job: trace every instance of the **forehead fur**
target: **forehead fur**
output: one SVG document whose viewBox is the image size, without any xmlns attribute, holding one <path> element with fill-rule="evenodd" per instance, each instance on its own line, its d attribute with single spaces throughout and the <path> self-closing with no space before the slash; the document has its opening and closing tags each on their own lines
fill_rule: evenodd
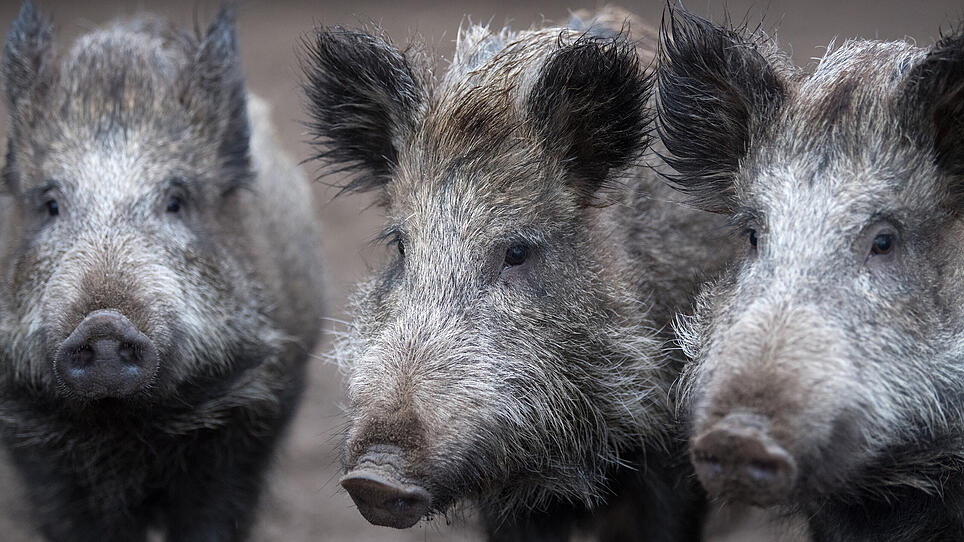
<svg viewBox="0 0 964 542">
<path fill-rule="evenodd" d="M 172 108 L 177 102 L 181 74 L 197 44 L 197 40 L 159 19 L 144 18 L 114 25 L 81 37 L 59 63 L 56 79 L 47 98 L 49 115 L 58 120 L 68 122 L 74 130 L 86 127 L 95 135 L 107 135 L 117 130 L 160 121 L 170 123 Z"/>
<path fill-rule="evenodd" d="M 471 155 L 472 151 L 486 149 L 490 156 L 495 149 L 518 145 L 519 138 L 527 136 L 525 100 L 540 74 L 541 69 L 550 54 L 580 35 L 568 30 L 552 29 L 520 32 L 516 33 L 506 30 L 495 33 L 484 27 L 474 27 L 460 34 L 453 63 L 439 84 L 432 90 L 429 106 L 420 130 L 421 142 Z"/>
<path fill-rule="evenodd" d="M 782 168 L 791 173 L 790 177 L 806 183 L 839 184 L 859 183 L 867 193 L 872 183 L 901 190 L 913 184 L 918 191 L 928 187 L 915 186 L 914 180 L 930 170 L 936 177 L 931 157 L 914 143 L 921 138 L 910 136 L 909 131 L 927 128 L 907 125 L 899 111 L 902 85 L 909 72 L 926 54 L 924 50 L 902 42 L 884 42 L 853 40 L 831 50 L 824 56 L 811 74 L 790 85 L 785 108 L 772 125 L 769 138 L 764 131 L 754 154 L 749 161 L 762 169 Z M 788 175 L 765 176 L 777 180 Z"/>
<path fill-rule="evenodd" d="M 8 91 L 12 135 L 8 140 L 8 158 L 3 173 L 5 181 L 14 191 L 51 176 L 99 179 L 98 167 L 86 172 L 75 169 L 94 155 L 107 155 L 139 169 L 179 170 L 189 177 L 219 179 L 218 186 L 231 188 L 250 182 L 249 138 L 243 82 L 238 58 L 233 10 L 223 8 L 204 35 L 183 32 L 164 19 L 148 16 L 116 23 L 80 37 L 61 59 L 46 53 L 41 61 L 34 61 L 35 50 L 50 52 L 50 40 L 34 43 L 15 30 L 8 39 L 4 65 L 6 70 L 24 75 Z M 37 26 L 36 15 L 27 9 L 14 28 Z"/>
<path fill-rule="evenodd" d="M 536 126 L 527 118 L 526 98 L 540 76 L 541 69 L 551 54 L 579 37 L 578 33 L 563 29 L 553 29 L 513 32 L 506 29 L 494 31 L 482 26 L 474 26 L 459 32 L 456 52 L 451 67 L 430 91 L 428 103 L 407 148 L 403 147 L 399 160 L 398 189 L 404 193 L 406 179 L 418 184 L 419 190 L 426 190 L 426 184 L 446 185 L 463 180 L 493 184 L 492 188 L 511 190 L 521 180 L 536 175 L 543 155 Z"/>
<path fill-rule="evenodd" d="M 903 42 L 880 42 L 856 40 L 846 42 L 840 47 L 829 51 L 821 60 L 812 75 L 804 80 L 797 90 L 795 100 L 791 103 L 789 115 L 815 132 L 823 132 L 836 138 L 844 138 L 859 146 L 876 131 L 892 132 L 894 128 L 894 100 L 899 94 L 902 82 L 911 68 L 924 57 L 925 51 Z"/>
</svg>

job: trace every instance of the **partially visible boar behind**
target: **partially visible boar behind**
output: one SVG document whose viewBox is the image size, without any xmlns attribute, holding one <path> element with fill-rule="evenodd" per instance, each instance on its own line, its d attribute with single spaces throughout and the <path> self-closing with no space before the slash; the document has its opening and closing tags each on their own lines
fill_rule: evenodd
<svg viewBox="0 0 964 542">
<path fill-rule="evenodd" d="M 337 28 L 320 29 L 308 42 L 305 88 L 321 160 L 356 172 L 345 191 L 376 191 L 387 218 L 382 238 L 392 251 L 384 268 L 362 284 L 354 299 L 352 327 L 336 352 L 348 370 L 349 425 L 345 435 L 343 485 L 369 522 L 405 529 L 466 499 L 478 504 L 490 538 L 527 540 L 562 539 L 582 530 L 603 539 L 688 540 L 698 537 L 703 497 L 693 489 L 667 398 L 680 365 L 661 351 L 675 309 L 688 306 L 702 271 L 717 266 L 727 251 L 705 249 L 701 236 L 713 237 L 722 220 L 676 204 L 677 195 L 636 162 L 648 144 L 650 77 L 639 61 L 633 41 L 604 30 L 605 36 L 557 28 L 516 33 L 473 26 L 460 32 L 451 67 L 436 81 L 430 61 L 417 45 L 399 51 L 385 36 Z"/>
<path fill-rule="evenodd" d="M 118 24 L 85 35 L 58 61 L 52 50 L 52 27 L 28 1 L 12 27 L 1 62 L 10 117 L 0 227 L 0 430 L 31 495 L 41 533 L 55 541 L 143 541 L 149 524 L 163 530 L 170 541 L 242 540 L 251 525 L 263 475 L 276 441 L 295 408 L 302 385 L 303 364 L 318 335 L 320 313 L 316 227 L 307 180 L 274 144 L 265 104 L 245 96 L 232 12 L 224 9 L 204 35 L 194 36 L 151 17 Z"/>
<path fill-rule="evenodd" d="M 684 387 L 693 422 L 692 457 L 700 480 L 713 497 L 804 512 L 815 540 L 964 540 L 964 293 L 964 34 L 959 30 L 926 49 L 903 42 L 849 41 L 829 51 L 810 74 L 801 73 L 769 40 L 715 25 L 676 9 L 664 31 L 658 91 L 661 135 L 679 174 L 675 182 L 705 208 L 726 214 L 745 235 L 745 256 L 724 277 L 706 287 L 694 317 L 683 321 L 680 332 L 687 353 L 697 361 L 686 370 Z"/>
</svg>

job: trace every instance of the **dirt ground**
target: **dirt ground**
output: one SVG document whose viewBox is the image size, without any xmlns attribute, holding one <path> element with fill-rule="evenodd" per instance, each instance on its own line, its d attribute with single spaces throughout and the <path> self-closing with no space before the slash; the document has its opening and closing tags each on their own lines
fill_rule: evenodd
<svg viewBox="0 0 964 542">
<path fill-rule="evenodd" d="M 471 20 L 523 28 L 544 21 L 565 21 L 569 10 L 595 6 L 564 1 L 508 2 L 490 0 L 424 1 L 248 1 L 241 3 L 239 27 L 244 66 L 251 89 L 274 105 L 274 121 L 290 153 L 300 160 L 310 155 L 299 120 L 303 118 L 296 54 L 300 39 L 315 23 L 357 25 L 375 20 L 399 43 L 404 44 L 413 33 L 420 33 L 442 58 L 451 58 L 457 26 Z M 308 393 L 279 456 L 254 539 L 269 541 L 405 541 L 478 540 L 480 536 L 467 521 L 437 521 L 401 531 L 371 526 L 361 518 L 347 494 L 339 490 L 335 446 L 342 419 L 338 406 L 342 399 L 340 374 L 320 356 L 312 363 Z M 733 20 L 757 23 L 764 17 L 764 28 L 778 28 L 778 39 L 802 65 L 821 55 L 830 40 L 851 37 L 886 39 L 914 38 L 921 44 L 933 43 L 941 29 L 964 17 L 964 8 L 959 0 L 908 2 L 901 0 L 850 0 L 770 1 L 728 0 L 725 4 Z M 364 197 L 355 196 L 332 199 L 333 191 L 320 182 L 316 185 L 317 207 L 324 229 L 323 249 L 327 261 L 329 318 L 344 319 L 343 306 L 352 284 L 379 260 L 379 252 L 367 243 L 376 232 L 380 217 Z M 56 22 L 60 50 L 68 49 L 71 38 L 111 18 L 129 15 L 143 9 L 163 14 L 186 26 L 210 21 L 218 4 L 211 0 L 144 1 L 73 1 L 35 0 Z M 760 512 L 718 513 L 712 529 L 712 542 L 785 541 L 802 539 L 800 532 L 792 535 L 771 526 Z M 0 541 L 37 541 L 27 522 L 27 506 L 13 474 L 0 457 Z M 665 4 L 660 1 L 636 2 L 623 2 L 623 6 L 656 23 Z M 724 2 L 687 2 L 688 9 L 721 21 Z M 0 28 L 6 34 L 20 3 L 1 0 Z"/>
</svg>

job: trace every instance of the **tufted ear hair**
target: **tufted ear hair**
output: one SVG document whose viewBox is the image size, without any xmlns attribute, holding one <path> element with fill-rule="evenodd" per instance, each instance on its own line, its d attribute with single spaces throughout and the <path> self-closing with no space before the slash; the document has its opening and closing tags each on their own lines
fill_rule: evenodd
<svg viewBox="0 0 964 542">
<path fill-rule="evenodd" d="M 26 0 L 22 5 L 18 17 L 14 22 L 5 43 L 0 71 L 2 75 L 10 114 L 15 118 L 29 115 L 32 96 L 41 89 L 45 81 L 45 72 L 52 58 L 52 25 L 46 17 L 38 11 L 30 0 Z"/>
<path fill-rule="evenodd" d="M 200 38 L 193 59 L 182 74 L 181 101 L 187 109 L 194 123 L 211 137 L 219 141 L 219 153 L 226 168 L 238 170 L 237 182 L 243 182 L 249 168 L 249 126 L 247 117 L 245 90 L 235 21 L 236 11 L 233 5 L 228 4 L 221 7 L 217 16 Z"/>
<path fill-rule="evenodd" d="M 657 130 L 669 154 L 665 161 L 679 173 L 669 178 L 676 187 L 690 194 L 698 207 L 715 212 L 730 212 L 735 208 L 733 179 L 741 160 L 746 156 L 753 132 L 763 129 L 783 103 L 786 95 L 785 84 L 770 61 L 762 54 L 757 45 L 734 30 L 722 27 L 677 8 L 671 8 L 664 19 L 660 33 L 657 103 L 658 115 Z"/>
<path fill-rule="evenodd" d="M 19 139 L 17 132 L 33 123 L 44 106 L 41 98 L 53 77 L 53 27 L 50 21 L 36 9 L 31 0 L 25 0 L 6 40 L 0 65 L 0 70 L 6 95 L 7 112 L 11 121 L 8 125 L 12 133 L 7 133 L 7 158 L 0 172 L 0 195 L 19 191 L 19 182 L 13 162 L 13 150 Z"/>
<path fill-rule="evenodd" d="M 634 43 L 624 35 L 596 36 L 587 34 L 556 51 L 548 58 L 526 100 L 527 113 L 549 152 L 559 160 L 576 190 L 588 201 L 605 182 L 611 170 L 616 170 L 632 165 L 648 147 L 652 114 L 647 104 L 652 90 L 652 78 L 640 65 Z"/>
<path fill-rule="evenodd" d="M 347 171 L 356 174 L 341 190 L 363 192 L 381 188 L 390 180 L 398 161 L 399 148 L 414 129 L 418 113 L 426 99 L 426 92 L 408 58 L 385 37 L 339 27 L 317 28 L 312 37 L 306 38 L 302 66 L 305 77 L 303 84 L 310 119 L 308 128 L 318 152 L 313 158 L 335 167 L 335 172 Z"/>
<path fill-rule="evenodd" d="M 934 150 L 940 167 L 950 175 L 964 177 L 964 24 L 954 32 L 945 36 L 931 48 L 925 58 L 912 69 L 905 80 L 902 104 L 905 113 L 912 116 L 924 114 L 922 131 L 933 133 Z"/>
</svg>

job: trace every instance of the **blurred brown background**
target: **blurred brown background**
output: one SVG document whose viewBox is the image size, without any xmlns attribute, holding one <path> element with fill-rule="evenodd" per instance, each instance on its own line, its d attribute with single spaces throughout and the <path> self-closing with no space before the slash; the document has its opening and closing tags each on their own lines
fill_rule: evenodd
<svg viewBox="0 0 964 542">
<path fill-rule="evenodd" d="M 290 153 L 299 161 L 311 155 L 300 121 L 303 117 L 296 54 L 302 37 L 315 23 L 356 25 L 376 21 L 401 45 L 417 31 L 442 59 L 451 58 L 457 28 L 468 21 L 522 29 L 534 24 L 566 22 L 570 10 L 599 7 L 574 0 L 522 2 L 493 0 L 419 1 L 248 1 L 240 3 L 239 30 L 243 60 L 250 88 L 273 104 L 275 125 Z M 468 521 L 444 518 L 403 531 L 371 526 L 361 518 L 345 491 L 339 491 L 336 446 L 340 418 L 341 380 L 338 370 L 319 354 L 311 369 L 311 382 L 299 415 L 278 458 L 254 540 L 301 541 L 317 540 L 404 541 L 479 540 Z M 769 32 L 775 29 L 779 42 L 802 65 L 823 54 L 826 45 L 836 38 L 914 39 L 923 46 L 935 42 L 941 29 L 964 19 L 962 0 L 897 1 L 851 0 L 768 1 L 732 0 L 725 2 L 686 2 L 689 10 L 721 22 L 727 10 L 732 21 L 761 22 Z M 376 232 L 380 216 L 365 197 L 353 196 L 332 199 L 334 190 L 316 183 L 317 208 L 324 228 L 323 248 L 327 262 L 329 318 L 344 319 L 343 305 L 353 283 L 378 261 L 381 252 L 367 243 Z M 74 37 L 108 20 L 146 10 L 168 16 L 185 27 L 206 26 L 217 10 L 218 2 L 209 0 L 139 1 L 107 0 L 34 0 L 40 8 L 54 17 L 59 50 L 66 50 Z M 14 476 L 0 458 L 0 541 L 13 542 L 38 540 L 28 525 L 27 508 Z M 721 514 L 717 519 L 712 542 L 798 540 L 768 525 L 758 514 Z M 635 0 L 620 4 L 656 25 L 665 3 Z M 6 34 L 20 4 L 4 0 L 0 5 L 0 29 Z M 312 176 L 316 169 L 309 163 L 306 168 Z"/>
</svg>

